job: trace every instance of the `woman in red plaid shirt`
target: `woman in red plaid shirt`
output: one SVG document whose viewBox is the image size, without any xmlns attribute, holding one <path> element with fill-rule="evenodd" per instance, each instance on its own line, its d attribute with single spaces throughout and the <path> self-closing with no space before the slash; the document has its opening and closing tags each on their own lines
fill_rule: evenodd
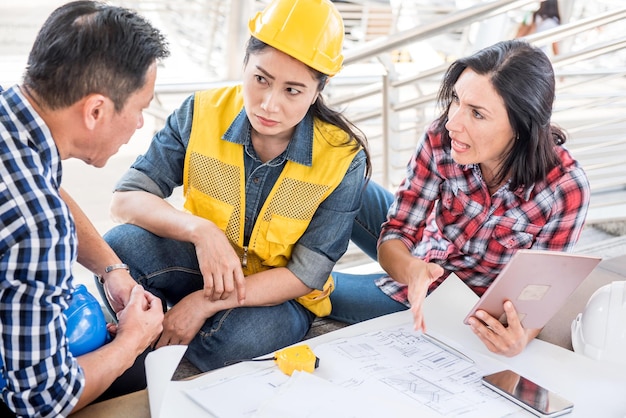
<svg viewBox="0 0 626 418">
<path fill-rule="evenodd" d="M 422 309 L 423 301 L 450 273 L 454 273 L 478 295 L 482 295 L 518 249 L 570 251 L 579 237 L 586 217 L 590 195 L 588 180 L 583 170 L 564 147 L 566 134 L 550 122 L 555 91 L 554 73 L 548 57 L 539 49 L 519 39 L 501 42 L 453 63 L 446 73 L 438 95 L 442 113 L 429 127 L 408 164 L 407 175 L 394 196 L 376 184 L 370 183 L 364 193 L 363 204 L 354 226 L 352 240 L 381 264 L 387 274 L 361 275 L 333 274 L 336 288 L 331 297 L 333 308 L 331 318 L 351 323 L 410 308 L 413 314 L 415 329 L 426 330 Z M 517 355 L 539 333 L 540 329 L 524 329 L 511 302 L 505 302 L 508 327 L 481 310 L 469 325 L 490 351 L 508 356 Z"/>
</svg>

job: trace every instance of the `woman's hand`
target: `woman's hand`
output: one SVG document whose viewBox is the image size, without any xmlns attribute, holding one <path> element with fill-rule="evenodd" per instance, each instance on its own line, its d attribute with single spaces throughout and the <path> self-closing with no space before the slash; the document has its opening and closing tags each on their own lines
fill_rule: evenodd
<svg viewBox="0 0 626 418">
<path fill-rule="evenodd" d="M 203 227 L 204 233 L 194 234 L 199 237 L 193 241 L 204 283 L 204 296 L 212 301 L 228 299 L 235 291 L 240 305 L 245 301 L 245 278 L 242 269 L 240 260 L 229 241 L 221 230 L 211 223 Z"/>
<path fill-rule="evenodd" d="M 429 286 L 436 280 L 444 274 L 444 269 L 437 264 L 427 262 L 412 255 L 405 244 L 399 238 L 382 242 L 378 249 L 379 264 L 389 275 L 389 276 L 398 282 L 408 285 L 408 300 L 410 304 L 414 319 L 414 326 L 415 330 L 421 330 L 425 332 L 426 328 L 422 310 L 424 300 L 427 295 Z"/>
<path fill-rule="evenodd" d="M 414 321 L 414 329 L 426 332 L 426 326 L 422 310 L 424 301 L 428 292 L 429 286 L 445 272 L 442 267 L 434 263 L 425 263 L 419 259 L 420 268 L 416 270 L 418 272 L 416 276 L 409 281 L 408 293 L 408 297 L 411 307 L 410 309 L 413 315 Z"/>
<path fill-rule="evenodd" d="M 522 352 L 529 342 L 539 334 L 540 329 L 524 329 L 517 313 L 513 305 L 510 301 L 505 301 L 503 305 L 507 320 L 507 326 L 503 325 L 498 319 L 493 317 L 483 310 L 477 310 L 475 317 L 471 317 L 468 322 L 472 330 L 481 340 L 491 352 L 509 357 L 512 357 Z"/>
<path fill-rule="evenodd" d="M 163 331 L 155 347 L 156 348 L 169 345 L 188 345 L 201 328 L 206 320 L 215 313 L 210 311 L 210 306 L 212 302 L 204 297 L 203 291 L 197 291 L 190 294 L 181 300 L 166 313 L 163 322 Z"/>
<path fill-rule="evenodd" d="M 217 227 L 213 222 L 185 211 L 181 211 L 162 198 L 145 191 L 118 191 L 113 194 L 111 205 L 111 214 L 114 221 L 136 225 L 149 231 L 156 235 L 163 237 L 191 243 L 195 246 L 200 269 L 204 280 L 204 292 L 207 298 L 214 301 L 227 299 L 236 290 L 238 299 L 241 305 L 245 299 L 245 282 L 239 258 L 222 230 Z M 150 208 L 149 212 L 144 208 Z"/>
</svg>

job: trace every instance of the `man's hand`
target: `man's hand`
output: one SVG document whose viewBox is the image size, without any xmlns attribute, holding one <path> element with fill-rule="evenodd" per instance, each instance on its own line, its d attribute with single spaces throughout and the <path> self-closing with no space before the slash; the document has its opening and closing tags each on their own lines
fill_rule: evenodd
<svg viewBox="0 0 626 418">
<path fill-rule="evenodd" d="M 162 305 L 160 299 L 143 289 L 142 285 L 135 285 L 131 291 L 129 300 L 125 308 L 117 313 L 118 323 L 115 332 L 116 338 L 134 339 L 138 355 L 149 346 L 154 343 L 162 332 L 164 315 Z"/>
<path fill-rule="evenodd" d="M 124 269 L 116 269 L 107 274 L 103 287 L 108 301 L 113 310 L 117 313 L 124 309 L 129 302 L 132 290 L 137 284 L 127 271 Z"/>
</svg>

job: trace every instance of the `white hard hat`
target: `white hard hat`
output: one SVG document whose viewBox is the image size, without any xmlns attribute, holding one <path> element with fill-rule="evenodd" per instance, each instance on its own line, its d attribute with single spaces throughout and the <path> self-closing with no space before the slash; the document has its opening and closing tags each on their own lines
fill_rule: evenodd
<svg viewBox="0 0 626 418">
<path fill-rule="evenodd" d="M 596 290 L 589 299 L 583 312 L 578 314 L 571 326 L 572 345 L 575 352 L 582 354 L 593 359 L 626 364 L 626 281 L 615 281 Z"/>
</svg>

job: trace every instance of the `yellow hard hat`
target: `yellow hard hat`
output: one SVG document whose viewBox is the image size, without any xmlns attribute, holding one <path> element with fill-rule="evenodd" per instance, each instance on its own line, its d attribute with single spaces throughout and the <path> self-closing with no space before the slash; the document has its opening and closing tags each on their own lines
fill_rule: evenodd
<svg viewBox="0 0 626 418">
<path fill-rule="evenodd" d="M 342 48 L 344 33 L 344 27 L 342 17 L 334 5 L 328 0 L 272 0 L 263 11 L 257 13 L 255 17 L 249 21 L 249 28 L 252 36 L 273 47 L 287 54 L 324 74 L 331 76 L 336 74 L 340 69 L 343 61 Z"/>
</svg>

